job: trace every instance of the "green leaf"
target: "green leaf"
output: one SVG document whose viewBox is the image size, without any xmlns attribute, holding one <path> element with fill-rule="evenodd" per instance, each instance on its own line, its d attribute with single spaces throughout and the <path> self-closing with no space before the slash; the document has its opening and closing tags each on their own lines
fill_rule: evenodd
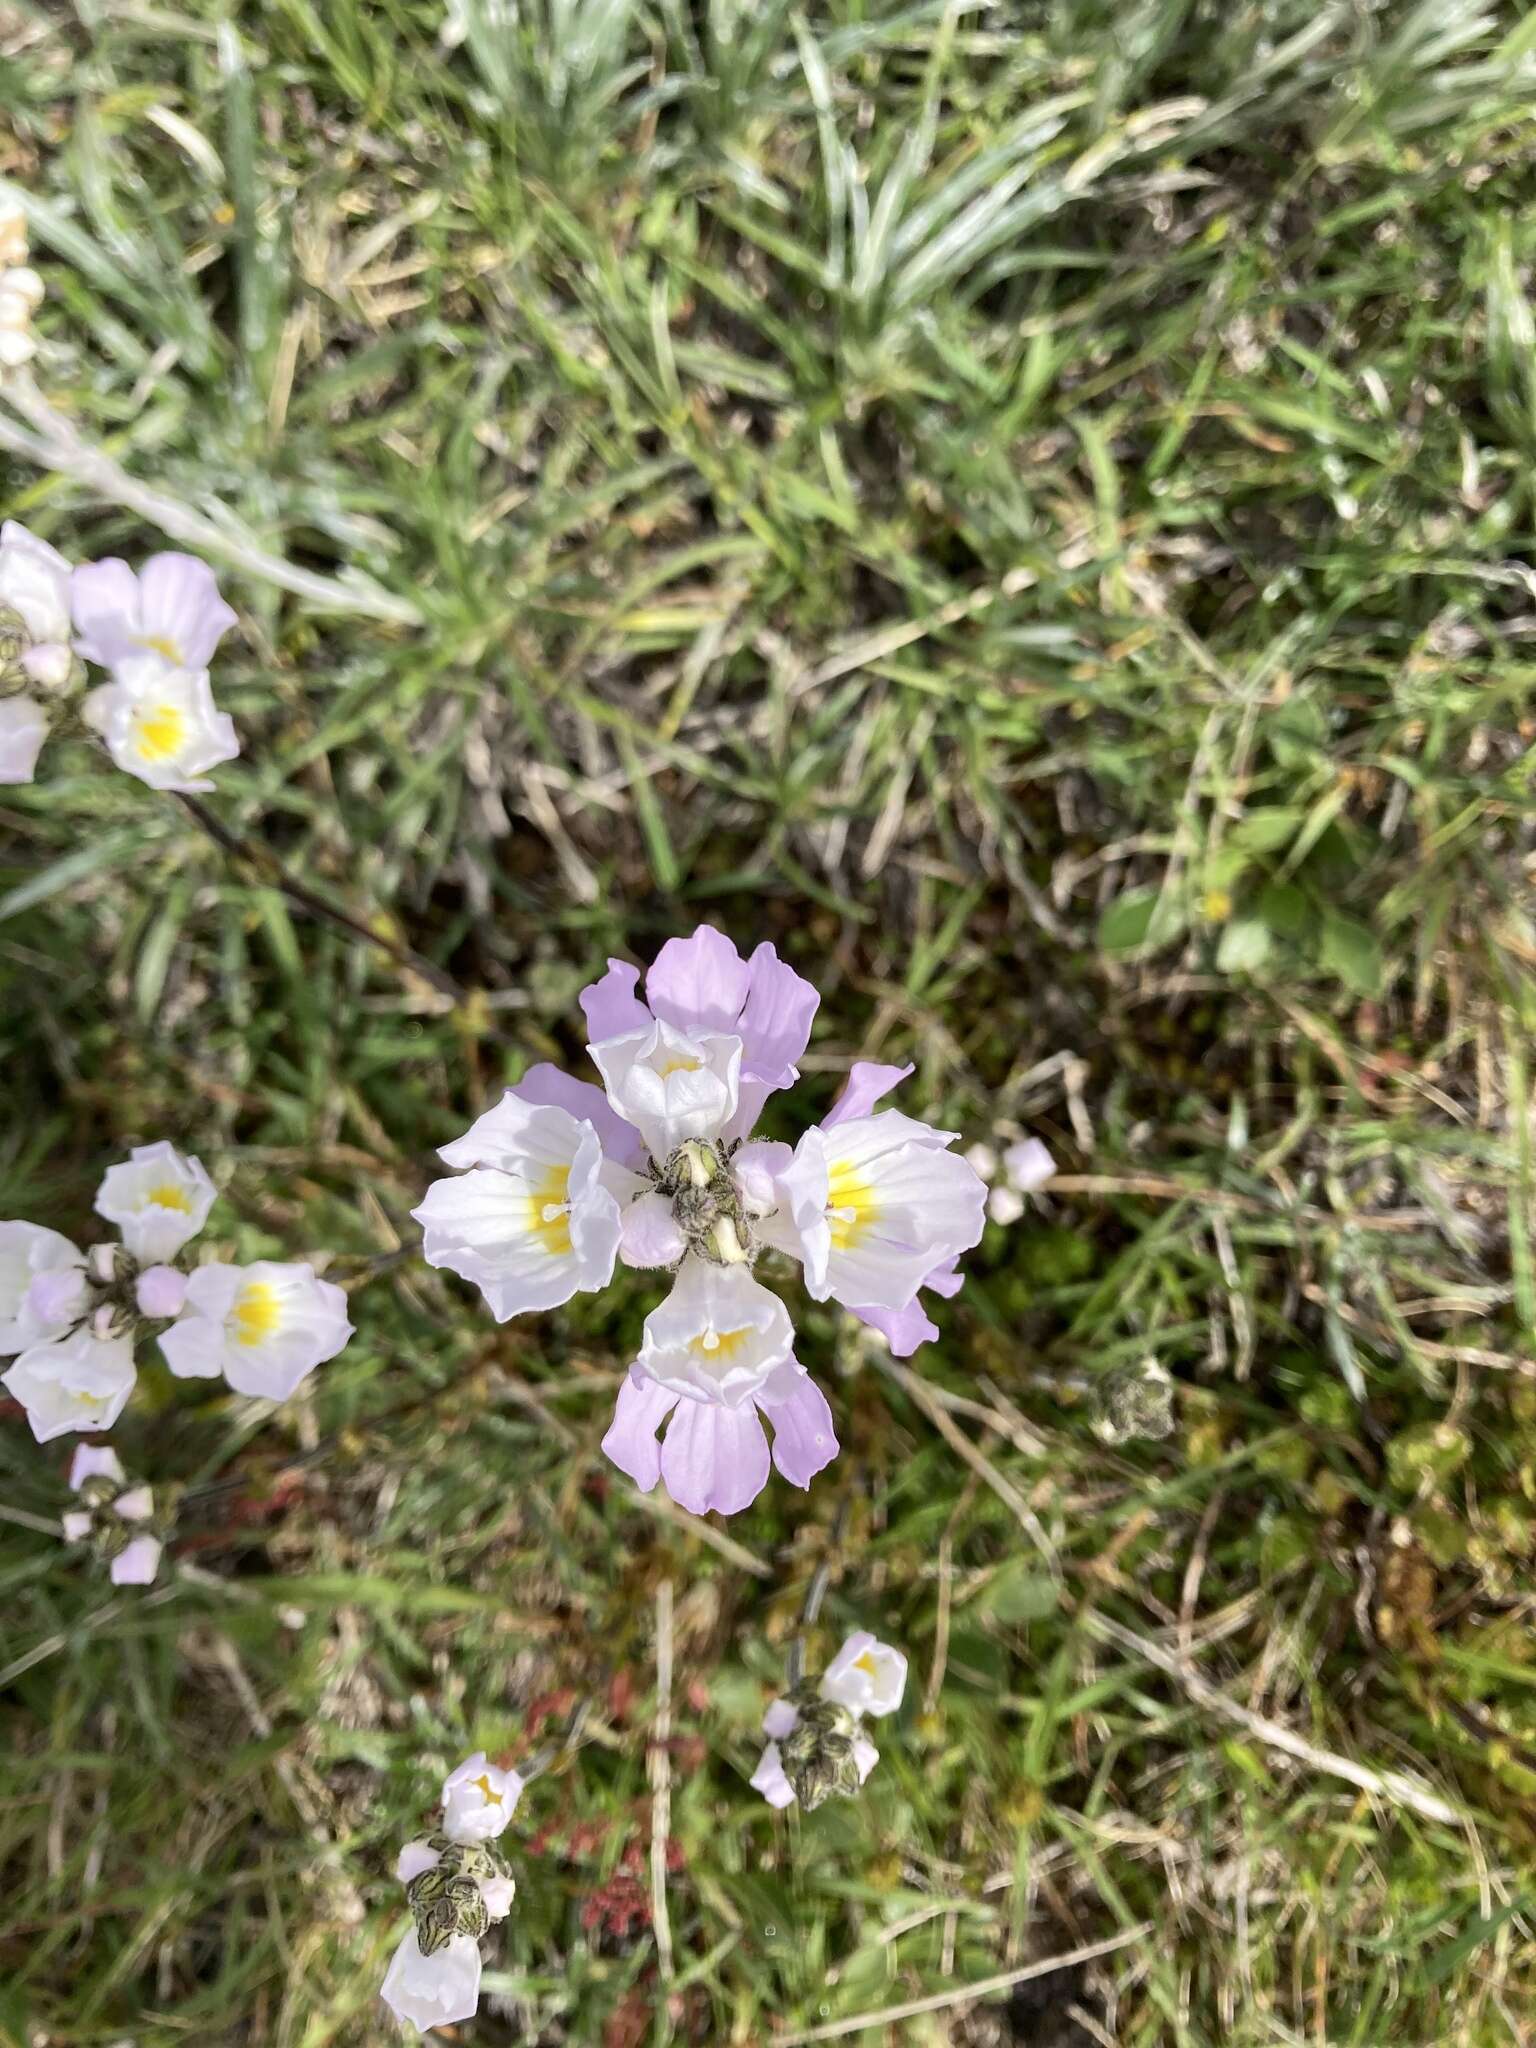
<svg viewBox="0 0 1536 2048">
<path fill-rule="evenodd" d="M 1183 930 L 1186 920 L 1183 910 L 1154 888 L 1140 888 L 1127 891 L 1107 905 L 1100 918 L 1097 937 L 1100 948 L 1107 952 L 1132 951 L 1144 945 L 1155 946 L 1165 944 Z"/>
<path fill-rule="evenodd" d="M 1254 972 L 1264 965 L 1272 951 L 1272 932 L 1260 916 L 1242 916 L 1234 919 L 1225 926 L 1216 956 L 1216 965 L 1222 973 Z"/>
<path fill-rule="evenodd" d="M 1322 966 L 1339 977 L 1348 987 L 1363 996 L 1374 996 L 1380 993 L 1383 976 L 1383 962 L 1379 943 L 1368 927 L 1325 909 L 1319 958 Z"/>
</svg>

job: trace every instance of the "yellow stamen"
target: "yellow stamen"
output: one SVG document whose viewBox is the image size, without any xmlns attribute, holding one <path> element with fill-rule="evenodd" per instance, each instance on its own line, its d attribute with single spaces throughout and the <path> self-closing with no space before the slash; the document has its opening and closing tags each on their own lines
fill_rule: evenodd
<svg viewBox="0 0 1536 2048">
<path fill-rule="evenodd" d="M 847 1161 L 838 1161 L 829 1170 L 828 1216 L 832 1247 L 842 1252 L 856 1247 L 880 1219 L 881 1209 L 877 1191 L 871 1183 L 862 1178 L 858 1167 Z"/>
<path fill-rule="evenodd" d="M 253 1282 L 247 1285 L 236 1299 L 232 1314 L 236 1341 L 244 1346 L 254 1346 L 270 1335 L 278 1326 L 280 1319 L 280 1303 L 275 1289 L 267 1283 Z"/>
<path fill-rule="evenodd" d="M 184 742 L 187 722 L 184 712 L 174 704 L 163 703 L 140 711 L 136 717 L 138 751 L 142 759 L 151 762 L 164 760 L 175 754 Z"/>
<path fill-rule="evenodd" d="M 551 1256 L 569 1256 L 572 1250 L 568 1213 L 569 1191 L 569 1168 L 555 1166 L 549 1168 L 543 1180 L 534 1186 L 528 1198 L 525 1226 Z"/>
<path fill-rule="evenodd" d="M 181 1187 L 172 1183 L 160 1183 L 148 1189 L 142 1198 L 141 1207 L 157 1206 L 189 1215 L 192 1211 L 192 1205 L 189 1197 Z"/>
<path fill-rule="evenodd" d="M 749 1326 L 720 1332 L 712 1328 L 700 1335 L 689 1339 L 688 1349 L 711 1364 L 729 1363 L 748 1345 L 753 1333 Z"/>
</svg>

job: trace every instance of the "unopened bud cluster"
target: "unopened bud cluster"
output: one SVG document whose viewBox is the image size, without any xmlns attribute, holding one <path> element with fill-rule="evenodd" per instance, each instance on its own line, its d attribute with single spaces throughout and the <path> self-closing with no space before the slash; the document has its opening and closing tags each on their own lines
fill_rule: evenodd
<svg viewBox="0 0 1536 2048">
<path fill-rule="evenodd" d="M 863 1716 L 881 1717 L 893 1713 L 902 1701 L 908 1662 L 901 1652 L 862 1631 L 849 1636 L 819 1681 L 804 1680 L 767 1708 L 762 1732 L 771 1739 L 750 1782 L 775 1808 L 795 1803 L 812 1812 L 830 1797 L 854 1797 L 878 1761 L 878 1751 L 862 1730 Z"/>
<path fill-rule="evenodd" d="M 1174 1386 L 1166 1370 L 1149 1357 L 1105 1375 L 1095 1391 L 1097 1411 L 1095 1431 L 1105 1443 L 1116 1445 L 1138 1439 L 1165 1440 L 1175 1428 Z"/>
</svg>

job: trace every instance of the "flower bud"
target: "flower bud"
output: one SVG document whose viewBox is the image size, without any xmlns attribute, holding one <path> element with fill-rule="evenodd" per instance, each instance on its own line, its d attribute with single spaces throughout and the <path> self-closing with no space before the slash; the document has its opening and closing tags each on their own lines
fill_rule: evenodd
<svg viewBox="0 0 1536 2048">
<path fill-rule="evenodd" d="M 1150 1357 L 1106 1375 L 1096 1390 L 1096 1432 L 1106 1443 L 1119 1444 L 1138 1438 L 1160 1440 L 1172 1434 L 1175 1426 L 1173 1385 L 1166 1371 Z"/>
<path fill-rule="evenodd" d="M 794 1729 L 779 1743 L 783 1770 L 802 1808 L 812 1812 L 830 1796 L 849 1797 L 857 1793 L 861 1782 L 855 1750 L 855 1719 L 847 1709 L 823 1698 L 807 1685 L 788 1695 L 799 1714 Z"/>
</svg>

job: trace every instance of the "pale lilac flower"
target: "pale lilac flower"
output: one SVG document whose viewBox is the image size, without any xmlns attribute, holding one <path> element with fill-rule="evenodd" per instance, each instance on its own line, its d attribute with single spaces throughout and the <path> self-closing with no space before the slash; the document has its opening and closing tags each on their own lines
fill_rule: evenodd
<svg viewBox="0 0 1536 2048">
<path fill-rule="evenodd" d="M 88 1479 L 104 1478 L 119 1486 L 125 1484 L 125 1474 L 117 1453 L 110 1445 L 97 1446 L 82 1443 L 76 1447 L 71 1464 L 67 1484 L 72 1491 L 78 1492 Z"/>
<path fill-rule="evenodd" d="M 48 731 L 48 721 L 42 706 L 29 696 L 21 695 L 0 700 L 0 785 L 12 786 L 28 784 L 34 780 L 37 761 Z"/>
<path fill-rule="evenodd" d="M 473 2018 L 478 2008 L 482 1964 L 478 1942 L 467 1934 L 454 1935 L 445 1946 L 430 1956 L 423 1956 L 414 1927 L 403 1937 L 393 1957 L 379 1994 L 397 2018 L 424 2032 Z"/>
<path fill-rule="evenodd" d="M 129 1160 L 107 1169 L 94 1201 L 95 1212 L 118 1227 L 127 1250 L 139 1261 L 157 1263 L 170 1259 L 203 1228 L 217 1192 L 198 1158 L 181 1155 L 167 1140 L 134 1149 Z"/>
<path fill-rule="evenodd" d="M 188 1279 L 184 1312 L 157 1339 L 170 1369 L 177 1377 L 223 1377 L 236 1393 L 284 1402 L 316 1367 L 339 1354 L 352 1335 L 344 1290 L 318 1277 L 310 1265 L 258 1262 L 244 1267 L 215 1263 L 197 1268 Z"/>
<path fill-rule="evenodd" d="M 107 1500 L 97 1496 L 100 1513 L 130 1527 L 151 1522 L 153 1515 L 153 1496 L 149 1486 L 124 1487 L 125 1474 L 115 1453 L 108 1447 L 81 1445 L 76 1449 L 69 1476 L 70 1488 L 78 1494 L 89 1480 L 104 1480 L 117 1491 Z M 148 1528 L 129 1539 L 109 1557 L 109 1578 L 114 1585 L 151 1584 L 157 1574 L 164 1546 Z M 85 1541 L 100 1525 L 89 1509 L 68 1511 L 63 1518 L 63 1532 L 68 1541 Z"/>
<path fill-rule="evenodd" d="M 61 1233 L 23 1221 L 0 1221 L 0 1356 L 10 1356 L 64 1334 L 76 1318 L 68 1313 L 69 1299 L 80 1276 L 83 1254 Z M 45 1283 L 56 1278 L 65 1293 L 51 1293 Z"/>
<path fill-rule="evenodd" d="M 17 521 L 0 524 L 0 623 L 8 612 L 19 620 L 25 638 L 19 666 L 32 681 L 47 688 L 59 688 L 68 680 L 71 668 L 69 587 L 72 570 L 63 556 Z"/>
<path fill-rule="evenodd" d="M 794 1331 L 783 1303 L 739 1265 L 717 1266 L 691 1256 L 683 1261 L 670 1296 L 645 1321 L 641 1353 L 619 1393 L 615 1421 L 602 1442 L 606 1454 L 646 1492 L 663 1478 L 673 1500 L 690 1511 L 733 1513 L 751 1503 L 768 1479 L 770 1453 L 761 1418 L 774 1426 L 773 1461 L 791 1482 L 802 1487 L 836 1455 L 837 1441 L 827 1400 L 793 1357 Z M 664 1442 L 658 1445 L 657 1430 L 671 1417 Z"/>
<path fill-rule="evenodd" d="M 766 1098 L 795 1081 L 819 998 L 765 943 L 745 961 L 725 936 L 708 926 L 663 946 L 640 991 L 639 970 L 617 960 L 580 997 L 602 1089 L 539 1065 L 442 1157 L 464 1176 L 432 1184 L 420 1209 L 427 1258 L 476 1283 L 499 1320 L 607 1284 L 615 1261 L 676 1272 L 672 1295 L 647 1321 L 643 1348 L 623 1386 L 604 1449 L 644 1490 L 661 1481 L 690 1510 L 731 1512 L 756 1498 L 773 1464 L 801 1487 L 837 1453 L 829 1406 L 793 1355 L 793 1331 L 783 1304 L 751 1275 L 760 1252 L 772 1248 L 803 1262 L 812 1295 L 841 1301 L 908 1351 L 934 1330 L 916 1303 L 920 1286 L 953 1293 L 960 1284 L 953 1262 L 980 1239 L 986 1188 L 943 1133 L 877 1104 L 911 1069 L 857 1063 L 838 1105 L 796 1147 L 751 1139 Z"/>
<path fill-rule="evenodd" d="M 645 1185 L 636 1175 L 606 1159 L 597 1129 L 559 1106 L 531 1102 L 513 1090 L 440 1155 L 450 1166 L 471 1168 L 457 1178 L 434 1182 L 413 1215 L 424 1229 L 424 1255 L 430 1264 L 453 1271 L 478 1286 L 499 1322 L 527 1310 L 558 1306 L 577 1292 L 601 1288 L 611 1277 L 620 1242 L 620 1211 L 616 1191 L 630 1196 Z"/>
<path fill-rule="evenodd" d="M 204 562 L 182 553 L 168 552 L 149 557 L 137 576 L 125 561 L 113 557 L 78 566 L 73 573 L 69 594 L 79 653 L 87 660 L 118 672 L 148 656 L 165 673 L 206 671 L 223 634 L 236 622 L 236 613 L 219 595 L 215 574 Z"/>
<path fill-rule="evenodd" d="M 99 1335 L 84 1325 L 58 1341 L 34 1345 L 23 1351 L 0 1381 L 25 1410 L 35 1438 L 41 1443 L 71 1431 L 108 1430 L 121 1414 L 137 1379 L 129 1337 Z"/>
<path fill-rule="evenodd" d="M 232 720 L 215 707 L 207 671 L 169 667 L 156 655 L 123 661 L 115 670 L 113 681 L 90 692 L 80 706 L 83 719 L 102 737 L 116 765 L 148 785 L 161 790 L 192 793 L 213 788 L 206 771 L 239 755 L 240 747 Z"/>
<path fill-rule="evenodd" d="M 459 1765 L 443 1784 L 443 1830 L 450 1840 L 462 1843 L 486 1842 L 499 1836 L 510 1821 L 525 1787 L 522 1778 L 514 1771 L 504 1771 L 489 1763 L 481 1750 Z"/>
</svg>

